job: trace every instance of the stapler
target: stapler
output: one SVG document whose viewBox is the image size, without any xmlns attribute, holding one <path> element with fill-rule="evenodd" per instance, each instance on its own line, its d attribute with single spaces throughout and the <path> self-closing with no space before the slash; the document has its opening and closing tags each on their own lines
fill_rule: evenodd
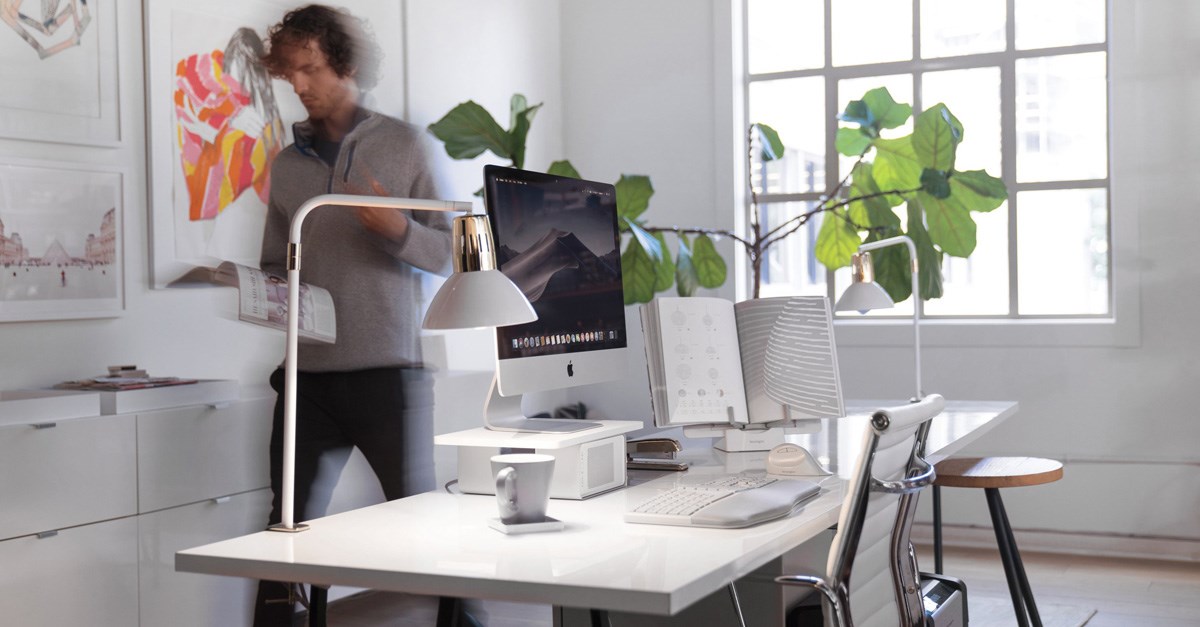
<svg viewBox="0 0 1200 627">
<path fill-rule="evenodd" d="M 674 471 L 683 471 L 688 469 L 688 462 L 677 460 L 673 457 L 681 448 L 677 440 L 666 438 L 650 438 L 646 439 L 627 441 L 626 446 L 627 469 Z"/>
</svg>

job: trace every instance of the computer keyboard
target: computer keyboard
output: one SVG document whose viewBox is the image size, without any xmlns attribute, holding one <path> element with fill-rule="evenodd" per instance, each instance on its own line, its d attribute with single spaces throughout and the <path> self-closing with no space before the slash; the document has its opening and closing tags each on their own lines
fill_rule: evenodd
<svg viewBox="0 0 1200 627">
<path fill-rule="evenodd" d="M 675 486 L 633 506 L 625 515 L 625 522 L 636 523 L 726 528 L 745 527 L 788 515 L 799 505 L 817 495 L 821 490 L 815 482 L 793 479 L 779 479 L 763 475 L 735 474 L 716 477 L 706 481 Z"/>
</svg>

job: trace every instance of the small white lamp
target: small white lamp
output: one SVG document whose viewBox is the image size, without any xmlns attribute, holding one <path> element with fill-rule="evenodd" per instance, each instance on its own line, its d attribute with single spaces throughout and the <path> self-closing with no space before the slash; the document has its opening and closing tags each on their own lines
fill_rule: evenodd
<svg viewBox="0 0 1200 627">
<path fill-rule="evenodd" d="M 422 327 L 430 329 L 452 329 L 510 325 L 530 322 L 537 319 L 534 309 L 518 288 L 496 268 L 494 248 L 489 221 L 482 214 L 455 217 L 453 227 L 454 271 L 435 296 L 427 311 Z M 471 212 L 472 204 L 466 202 L 330 194 L 314 197 L 300 207 L 291 222 L 287 266 L 288 299 L 285 368 L 283 458 L 281 508 L 281 523 L 270 528 L 275 531 L 298 532 L 308 527 L 294 522 L 295 441 L 300 255 L 301 226 L 308 213 L 321 206 L 337 206 L 346 208 L 369 207 L 452 212 Z"/>
<path fill-rule="evenodd" d="M 876 309 L 885 309 L 894 307 L 891 297 L 887 293 L 874 279 L 874 272 L 869 251 L 904 243 L 909 251 L 911 263 L 911 274 L 913 301 L 913 333 L 915 368 L 915 393 L 914 400 L 920 400 L 923 396 L 921 374 L 921 367 L 919 323 L 920 314 L 919 277 L 918 259 L 915 245 L 909 237 L 902 235 L 862 244 L 851 257 L 852 273 L 852 282 L 835 305 L 836 311 L 857 311 L 861 313 Z"/>
</svg>

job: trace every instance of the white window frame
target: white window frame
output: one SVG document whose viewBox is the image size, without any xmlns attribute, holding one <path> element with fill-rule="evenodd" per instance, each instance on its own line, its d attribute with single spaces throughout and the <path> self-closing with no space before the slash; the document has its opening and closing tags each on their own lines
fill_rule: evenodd
<svg viewBox="0 0 1200 627">
<path fill-rule="evenodd" d="M 1127 161 L 1130 150 L 1122 150 L 1123 137 L 1115 131 L 1115 120 L 1128 119 L 1138 108 L 1134 95 L 1122 88 L 1135 40 L 1134 20 L 1115 20 L 1113 2 L 1108 0 L 1108 43 L 1049 49 L 1055 54 L 1107 50 L 1108 70 L 1108 165 L 1110 314 L 1099 316 L 1019 317 L 1011 313 L 1005 317 L 941 317 L 921 320 L 923 346 L 1106 346 L 1129 347 L 1140 345 L 1140 297 L 1138 259 L 1138 212 L 1140 203 L 1135 185 L 1120 184 L 1137 166 Z M 717 119 L 729 120 L 729 131 L 718 135 L 717 146 L 718 196 L 734 200 L 730 206 L 743 208 L 734 221 L 744 234 L 750 209 L 744 148 L 750 78 L 747 74 L 745 32 L 746 0 L 714 3 L 714 69 L 714 87 Z M 1008 46 L 1005 52 L 963 57 L 765 74 L 757 77 L 786 78 L 802 76 L 824 76 L 826 81 L 827 124 L 834 125 L 833 114 L 837 109 L 836 81 L 850 77 L 911 73 L 915 75 L 915 105 L 920 105 L 920 71 L 979 67 L 983 57 L 995 59 L 1002 72 L 1002 115 L 1015 115 L 1012 63 L 1018 58 L 1046 55 L 1046 48 L 1031 52 L 1014 50 L 1014 26 L 1009 19 L 1007 27 Z M 912 337 L 900 329 L 911 327 L 912 317 L 837 319 L 838 342 L 850 346 L 910 346 Z M 1010 118 L 1003 126 L 1005 153 L 1002 175 L 1014 202 L 1017 191 L 1089 187 L 1069 182 L 1015 184 L 1015 126 Z M 739 300 L 749 297 L 749 267 L 740 249 L 734 257 L 735 294 Z M 760 204 L 811 199 L 814 194 L 759 195 Z M 1009 217 L 1010 275 L 1015 278 L 1016 220 Z M 829 165 L 825 180 L 839 180 L 836 153 L 830 145 L 826 152 Z M 825 0 L 826 59 L 830 54 L 831 0 Z M 913 0 L 914 59 L 919 40 L 919 0 Z M 1008 0 L 1008 15 L 1013 15 L 1013 0 Z M 1016 281 L 1010 278 L 1010 290 L 1016 290 Z"/>
</svg>

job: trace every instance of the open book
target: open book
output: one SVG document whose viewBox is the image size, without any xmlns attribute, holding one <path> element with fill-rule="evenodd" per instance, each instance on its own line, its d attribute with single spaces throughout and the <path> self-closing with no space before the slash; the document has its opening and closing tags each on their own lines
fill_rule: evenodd
<svg viewBox="0 0 1200 627">
<path fill-rule="evenodd" d="M 169 287 L 181 287 L 200 284 L 211 284 L 231 286 L 238 289 L 238 320 L 286 331 L 287 327 L 287 283 L 286 279 L 259 269 L 231 262 L 223 262 L 216 267 L 196 267 L 170 283 Z M 299 335 L 301 339 L 332 343 L 336 340 L 336 322 L 333 301 L 329 292 L 322 288 L 302 283 L 299 287 Z"/>
<path fill-rule="evenodd" d="M 844 416 L 833 337 L 832 318 L 827 298 L 799 296 L 753 299 L 734 304 L 726 299 L 702 297 L 660 297 L 643 306 L 641 313 L 655 421 L 656 426 L 719 424 L 737 425 L 778 423 L 797 419 Z"/>
</svg>

